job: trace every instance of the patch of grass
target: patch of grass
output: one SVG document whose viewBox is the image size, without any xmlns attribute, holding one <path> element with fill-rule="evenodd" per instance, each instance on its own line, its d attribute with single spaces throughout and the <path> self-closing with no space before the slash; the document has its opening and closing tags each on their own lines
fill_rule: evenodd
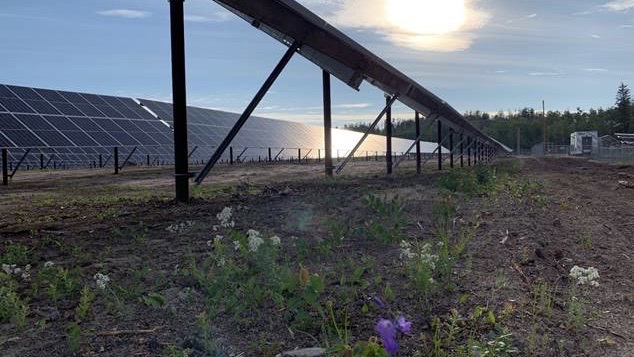
<svg viewBox="0 0 634 357">
<path fill-rule="evenodd" d="M 14 323 L 19 330 L 23 329 L 26 325 L 29 308 L 27 301 L 21 299 L 15 290 L 14 284 L 6 278 L 0 277 L 0 282 L 3 284 L 0 287 L 0 323 Z"/>
<path fill-rule="evenodd" d="M 31 259 L 31 250 L 26 246 L 18 243 L 14 243 L 6 246 L 2 255 L 0 258 L 0 263 L 4 264 L 13 265 L 11 264 L 20 265 L 25 265 L 29 263 Z"/>
<path fill-rule="evenodd" d="M 379 216 L 376 218 L 372 217 L 368 219 L 365 229 L 367 236 L 373 239 L 387 244 L 401 241 L 403 236 L 403 230 L 405 226 L 404 210 L 405 204 L 397 195 L 388 200 L 387 196 L 380 197 L 373 194 L 369 194 L 363 198 L 363 204 Z"/>
</svg>

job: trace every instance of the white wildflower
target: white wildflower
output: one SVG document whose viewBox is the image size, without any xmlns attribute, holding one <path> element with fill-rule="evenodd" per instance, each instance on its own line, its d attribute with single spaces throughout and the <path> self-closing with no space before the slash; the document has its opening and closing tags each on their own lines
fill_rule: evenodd
<svg viewBox="0 0 634 357">
<path fill-rule="evenodd" d="M 13 272 L 14 267 L 15 269 L 15 265 L 4 264 L 3 262 L 2 267 L 2 269 L 7 275 L 11 275 Z"/>
<path fill-rule="evenodd" d="M 206 242 L 207 246 L 211 247 L 213 245 L 213 241 L 211 240 L 209 240 Z"/>
<path fill-rule="evenodd" d="M 214 243 L 218 244 L 221 243 L 221 242 L 223 238 L 224 237 L 220 235 L 216 235 L 214 238 Z"/>
<path fill-rule="evenodd" d="M 107 285 L 110 280 L 110 278 L 106 275 L 99 273 L 98 273 L 94 275 L 94 279 L 98 288 L 102 290 L 104 290 L 107 286 Z"/>
<path fill-rule="evenodd" d="M 222 257 L 218 260 L 217 265 L 218 267 L 222 267 L 226 265 L 226 261 L 225 257 Z"/>
<path fill-rule="evenodd" d="M 570 271 L 569 276 L 577 280 L 577 285 L 588 285 L 596 287 L 599 286 L 599 283 L 595 280 L 599 278 L 599 274 L 597 269 L 593 267 L 589 267 L 586 269 L 575 265 Z"/>
<path fill-rule="evenodd" d="M 281 238 L 279 236 L 275 235 L 271 237 L 270 236 L 271 244 L 274 245 L 280 245 L 281 243 Z"/>
<path fill-rule="evenodd" d="M 24 269 L 24 270 L 21 275 L 21 278 L 24 280 L 29 280 L 31 276 L 30 269 L 31 269 L 31 265 L 29 264 L 27 264 Z"/>
<path fill-rule="evenodd" d="M 220 221 L 220 225 L 225 228 L 233 228 L 235 225 L 235 221 L 231 220 L 232 214 L 232 208 L 230 207 L 225 207 L 221 212 L 216 215 L 216 218 Z"/>
<path fill-rule="evenodd" d="M 44 263 L 44 267 L 47 268 L 53 267 L 54 266 L 54 262 L 50 261 L 48 261 Z"/>
<path fill-rule="evenodd" d="M 234 249 L 235 251 L 239 250 L 241 246 L 240 242 L 236 240 L 237 241 L 233 241 Z"/>
<path fill-rule="evenodd" d="M 401 248 L 400 257 L 401 260 L 414 258 L 416 254 L 411 251 L 412 245 L 408 242 L 404 240 L 400 242 L 400 250 Z"/>
<path fill-rule="evenodd" d="M 249 249 L 249 251 L 253 252 L 257 251 L 260 245 L 264 243 L 264 239 L 260 236 L 260 232 L 252 229 L 250 229 L 247 233 Z"/>
</svg>

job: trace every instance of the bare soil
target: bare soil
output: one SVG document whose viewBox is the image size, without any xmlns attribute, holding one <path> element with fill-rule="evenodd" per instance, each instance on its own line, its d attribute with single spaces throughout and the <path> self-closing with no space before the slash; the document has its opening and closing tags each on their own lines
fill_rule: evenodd
<svg viewBox="0 0 634 357">
<path fill-rule="evenodd" d="M 76 309 L 80 298 L 77 293 L 53 302 L 45 294 L 33 291 L 32 282 L 19 281 L 18 294 L 29 303 L 25 329 L 18 329 L 14 323 L 0 324 L 0 354 L 4 356 L 148 356 L 175 355 L 168 350 L 190 349 L 197 356 L 209 355 L 199 321 L 207 306 L 204 289 L 187 273 L 188 262 L 208 255 L 207 241 L 215 237 L 216 214 L 226 207 L 233 207 L 236 229 L 244 231 L 251 228 L 281 236 L 288 263 L 299 270 L 300 263 L 326 280 L 320 303 L 331 303 L 348 316 L 350 344 L 370 339 L 380 312 L 367 306 L 373 297 L 381 297 L 391 309 L 412 319 L 414 334 L 402 339 L 401 356 L 430 355 L 435 317 L 446 322 L 452 314 L 460 317 L 462 331 L 446 350 L 449 357 L 458 345 L 468 345 L 467 326 L 473 310 L 481 305 L 498 316 L 494 325 L 476 329 L 473 339 L 486 342 L 505 331 L 521 356 L 633 356 L 634 346 L 634 273 L 632 239 L 634 235 L 634 189 L 622 182 L 634 183 L 634 167 L 614 166 L 578 159 L 546 159 L 526 158 L 500 160 L 501 167 L 518 162 L 520 169 L 510 175 L 515 182 L 536 184 L 530 191 L 515 192 L 512 186 L 494 195 L 471 195 L 444 192 L 436 181 L 445 174 L 427 166 L 423 175 L 416 175 L 409 161 L 392 177 L 385 177 L 383 163 L 354 162 L 344 176 L 325 180 L 322 165 L 292 165 L 217 167 L 204 185 L 192 189 L 192 202 L 186 205 L 172 203 L 172 175 L 169 169 L 128 168 L 116 176 L 107 171 L 19 172 L 9 187 L 0 187 L 0 258 L 14 244 L 28 246 L 33 281 L 46 262 L 75 271 L 81 284 L 96 291 L 93 275 L 106 271 L 126 308 L 118 314 L 98 292 L 87 318 L 77 322 Z M 466 255 L 456 265 L 451 284 L 424 302 L 404 276 L 398 245 L 369 240 L 365 234 L 369 221 L 379 219 L 362 200 L 369 194 L 402 200 L 406 225 L 402 232 L 408 239 L 434 242 L 433 205 L 450 200 L 456 205 L 454 225 L 479 228 L 466 249 Z M 237 322 L 229 313 L 214 316 L 209 326 L 219 356 L 273 356 L 283 351 L 323 344 L 319 330 L 301 331 L 284 319 L 284 309 L 270 305 L 254 307 L 252 319 Z M 600 287 L 577 287 L 568 274 L 573 265 L 598 268 Z M 579 326 L 571 326 L 570 290 L 585 300 Z M 348 235 L 329 251 L 320 249 L 333 233 L 333 225 L 344 227 Z M 75 322 L 82 328 L 79 349 L 71 346 L 69 328 Z M 166 300 L 160 308 L 149 306 L 141 299 L 151 293 L 157 293 Z M 192 228 L 178 235 L 166 231 L 168 225 L 194 221 Z M 535 289 L 547 285 L 551 302 L 542 304 Z M 352 284 L 344 284 L 358 267 L 363 267 L 362 277 Z M 395 298 L 384 296 L 387 281 Z M 308 258 L 300 256 L 300 246 L 309 250 Z"/>
</svg>

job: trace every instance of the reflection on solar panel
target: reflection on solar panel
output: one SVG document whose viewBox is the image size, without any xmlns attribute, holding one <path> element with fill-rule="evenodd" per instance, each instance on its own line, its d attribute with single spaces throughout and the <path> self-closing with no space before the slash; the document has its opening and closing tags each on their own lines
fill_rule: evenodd
<svg viewBox="0 0 634 357">
<path fill-rule="evenodd" d="M 269 119 L 253 116 L 245 125 L 232 142 L 231 146 L 241 151 L 247 149 L 242 154 L 241 158 L 247 160 L 251 159 L 255 160 L 268 157 L 268 148 L 280 150 L 284 149 L 279 158 L 298 157 L 297 149 L 313 151 L 304 151 L 301 157 L 314 158 L 323 157 L 324 141 L 324 132 L 323 127 L 305 125 L 300 123 Z M 215 148 L 223 139 L 240 116 L 239 114 L 194 107 L 188 107 L 188 139 L 190 148 L 198 147 L 195 153 L 197 158 L 205 160 L 214 152 Z M 361 133 L 337 129 L 333 129 L 332 133 L 333 139 L 332 151 L 334 157 L 342 157 L 349 153 L 361 137 Z M 382 154 L 385 152 L 385 137 L 371 134 L 358 151 L 358 156 Z M 146 106 L 160 118 L 172 125 L 172 104 L 143 99 L 139 99 L 142 105 Z M 398 153 L 405 152 L 411 144 L 411 140 L 393 138 L 393 152 Z M 421 153 L 432 153 L 438 144 L 423 142 L 421 146 Z"/>
<path fill-rule="evenodd" d="M 9 149 L 11 163 L 18 162 L 28 148 L 25 165 L 38 168 L 45 162 L 68 167 L 96 165 L 100 157 L 104 163 L 113 164 L 112 147 L 118 147 L 121 156 L 126 156 L 135 149 L 130 161 L 138 164 L 173 163 L 172 104 L 149 100 L 70 92 L 6 85 L 0 85 L 0 147 Z M 322 127 L 305 125 L 300 123 L 253 117 L 233 141 L 231 145 L 235 161 L 267 161 L 269 157 L 278 159 L 319 158 L 324 157 L 324 131 Z M 210 156 L 238 119 L 239 114 L 194 107 L 188 107 L 188 137 L 191 162 L 203 163 Z M 345 130 L 333 129 L 333 157 L 345 157 L 363 134 Z M 358 152 L 358 156 L 375 156 L 385 154 L 385 138 L 377 135 L 370 135 Z M 393 149 L 395 153 L 405 152 L 411 144 L 410 140 L 393 138 Z M 437 145 L 433 143 L 422 143 L 422 153 L 432 153 Z M 230 153 L 226 152 L 223 159 L 228 161 Z"/>
</svg>

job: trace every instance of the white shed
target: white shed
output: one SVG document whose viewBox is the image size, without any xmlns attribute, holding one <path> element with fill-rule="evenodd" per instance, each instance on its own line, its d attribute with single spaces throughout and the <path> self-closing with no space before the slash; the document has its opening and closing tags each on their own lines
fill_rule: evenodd
<svg viewBox="0 0 634 357">
<path fill-rule="evenodd" d="M 581 131 L 571 133 L 570 138 L 570 143 L 571 147 L 570 154 L 573 155 L 588 155 L 598 151 L 599 147 L 598 131 Z"/>
</svg>

